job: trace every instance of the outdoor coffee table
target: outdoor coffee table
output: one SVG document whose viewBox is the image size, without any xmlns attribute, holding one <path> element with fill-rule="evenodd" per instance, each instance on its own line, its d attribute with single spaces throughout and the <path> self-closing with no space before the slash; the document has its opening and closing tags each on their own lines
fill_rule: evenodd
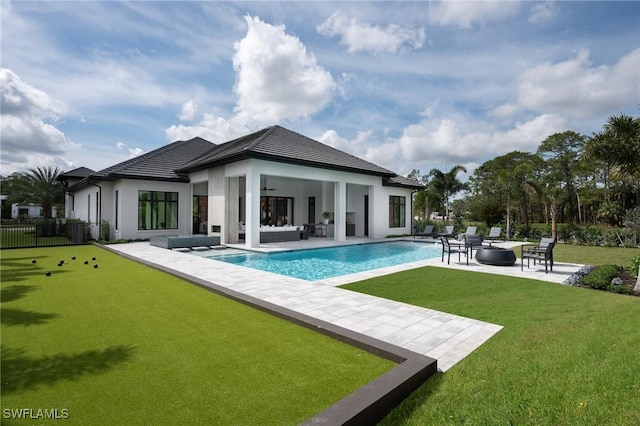
<svg viewBox="0 0 640 426">
<path fill-rule="evenodd" d="M 475 258 L 478 263 L 495 266 L 511 266 L 515 264 L 516 260 L 516 256 L 513 250 L 497 247 L 480 247 L 476 253 Z"/>
</svg>

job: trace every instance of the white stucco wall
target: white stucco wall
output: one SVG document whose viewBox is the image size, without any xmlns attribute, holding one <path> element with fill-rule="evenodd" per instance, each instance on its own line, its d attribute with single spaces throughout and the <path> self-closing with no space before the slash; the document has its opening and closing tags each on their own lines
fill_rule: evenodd
<svg viewBox="0 0 640 426">
<path fill-rule="evenodd" d="M 259 240 L 260 196 L 294 197 L 293 225 L 301 225 L 308 221 L 308 197 L 316 196 L 316 222 L 320 222 L 322 211 L 336 211 L 336 197 L 340 197 L 340 203 L 342 216 L 336 218 L 336 233 L 344 236 L 346 212 L 353 212 L 356 216 L 356 236 L 364 236 L 364 196 L 369 194 L 369 236 L 375 238 L 383 238 L 391 234 L 403 234 L 411 232 L 411 198 L 412 190 L 407 188 L 382 187 L 382 177 L 282 163 L 253 159 L 222 166 L 209 171 L 209 222 L 224 226 L 234 218 L 228 217 L 228 208 L 218 205 L 228 195 L 229 185 L 219 180 L 242 176 L 246 177 L 246 194 L 241 194 L 245 199 L 247 210 L 245 214 L 248 229 L 246 235 L 248 245 L 257 245 Z M 406 211 L 405 226 L 401 228 L 389 228 L 389 195 L 404 196 L 406 200 Z M 261 191 L 261 176 L 268 176 L 268 187 L 276 189 L 276 191 Z M 195 175 L 191 177 L 192 182 L 203 177 Z"/>
<path fill-rule="evenodd" d="M 90 185 L 73 193 L 73 202 L 71 195 L 67 196 L 65 209 L 67 217 L 79 219 L 94 225 L 92 236 L 97 239 L 99 230 L 99 222 L 105 220 L 110 223 L 111 239 L 147 239 L 153 236 L 162 235 L 191 234 L 192 222 L 192 192 L 191 185 L 187 183 L 163 182 L 144 180 L 119 180 L 114 182 L 102 182 L 98 184 L 102 189 L 96 186 Z M 178 229 L 138 230 L 138 194 L 139 190 L 148 191 L 178 192 Z M 96 205 L 96 199 L 100 201 Z M 98 204 L 100 211 L 96 209 Z"/>
<path fill-rule="evenodd" d="M 294 198 L 293 217 L 290 224 L 301 225 L 308 222 L 308 197 L 316 197 L 315 223 L 322 221 L 322 211 L 334 211 L 336 224 L 336 238 L 344 238 L 346 231 L 345 219 L 347 211 L 355 214 L 356 236 L 364 236 L 364 196 L 369 195 L 369 237 L 382 238 L 391 234 L 411 233 L 411 188 L 382 187 L 382 177 L 251 159 L 192 174 L 190 183 L 161 182 L 146 180 L 121 180 L 113 182 L 101 182 L 101 212 L 96 211 L 96 201 L 100 195 L 100 189 L 95 186 L 88 186 L 74 193 L 73 212 L 67 205 L 68 216 L 95 223 L 101 219 L 109 221 L 111 228 L 111 238 L 144 239 L 159 235 L 192 234 L 192 198 L 195 193 L 202 195 L 205 190 L 209 198 L 208 223 L 224 226 L 230 231 L 236 232 L 229 226 L 232 220 L 237 227 L 238 207 L 238 192 L 244 203 L 243 207 L 247 226 L 246 240 L 249 245 L 259 245 L 260 195 Z M 138 194 L 140 190 L 178 192 L 178 229 L 138 230 Z M 406 213 L 405 226 L 401 228 L 389 228 L 389 195 L 406 196 Z M 268 186 L 278 190 L 267 192 L 261 191 L 261 176 L 268 176 Z M 225 200 L 232 194 L 234 206 L 225 205 Z M 211 234 L 211 226 L 206 230 Z"/>
<path fill-rule="evenodd" d="M 187 234 L 192 234 L 192 194 L 191 185 L 187 183 L 163 182 L 143 180 L 119 180 L 113 184 L 109 197 L 110 224 L 116 238 L 131 239 L 146 239 L 153 236 Z M 178 193 L 178 229 L 138 230 L 138 191 L 161 191 Z M 115 193 L 116 189 L 120 198 L 118 204 L 119 211 L 117 232 L 115 228 Z M 107 203 L 105 195 L 105 207 Z"/>
</svg>

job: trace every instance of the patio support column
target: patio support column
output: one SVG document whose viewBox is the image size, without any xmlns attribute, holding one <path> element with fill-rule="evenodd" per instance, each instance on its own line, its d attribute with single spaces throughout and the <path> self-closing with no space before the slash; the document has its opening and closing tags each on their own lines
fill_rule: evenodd
<svg viewBox="0 0 640 426">
<path fill-rule="evenodd" d="M 239 217 L 239 207 L 238 203 L 239 197 L 239 177 L 231 177 L 227 179 L 228 184 L 226 208 L 227 212 L 227 218 L 226 223 L 227 227 L 226 238 L 226 243 L 238 243 L 239 235 L 238 219 Z"/>
<path fill-rule="evenodd" d="M 334 188 L 335 188 L 334 203 L 335 207 L 334 222 L 334 226 L 335 234 L 334 239 L 337 241 L 346 241 L 346 207 L 347 203 L 346 196 L 347 193 L 346 188 L 346 182 L 340 181 L 335 183 Z"/>
<path fill-rule="evenodd" d="M 246 207 L 245 212 L 246 216 L 245 231 L 245 244 L 250 248 L 255 247 L 259 247 L 260 243 L 260 173 L 249 168 L 246 175 Z"/>
<path fill-rule="evenodd" d="M 226 226 L 225 215 L 226 211 L 225 204 L 225 183 L 224 170 L 220 168 L 209 169 L 208 184 L 208 225 L 207 236 L 219 235 L 221 239 L 221 244 L 226 244 Z"/>
</svg>

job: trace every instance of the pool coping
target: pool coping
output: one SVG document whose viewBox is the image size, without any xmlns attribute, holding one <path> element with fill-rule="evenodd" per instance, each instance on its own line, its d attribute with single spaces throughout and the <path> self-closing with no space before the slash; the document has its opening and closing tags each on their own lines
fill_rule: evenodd
<svg viewBox="0 0 640 426">
<path fill-rule="evenodd" d="M 260 310 L 356 347 L 397 363 L 398 365 L 345 397 L 306 421 L 303 425 L 325 424 L 329 425 L 374 424 L 380 421 L 394 408 L 438 371 L 436 359 L 406 349 L 307 315 L 216 284 L 176 270 L 144 260 L 100 244 L 95 244 L 110 252 L 180 278 L 196 286 Z"/>
</svg>

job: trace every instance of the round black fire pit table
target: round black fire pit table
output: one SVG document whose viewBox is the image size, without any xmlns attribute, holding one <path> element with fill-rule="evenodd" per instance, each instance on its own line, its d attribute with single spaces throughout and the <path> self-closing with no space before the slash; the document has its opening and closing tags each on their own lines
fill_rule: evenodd
<svg viewBox="0 0 640 426">
<path fill-rule="evenodd" d="M 496 247 L 482 247 L 477 250 L 475 258 L 478 263 L 483 264 L 497 266 L 511 266 L 515 264 L 516 260 L 516 256 L 514 250 Z"/>
</svg>

